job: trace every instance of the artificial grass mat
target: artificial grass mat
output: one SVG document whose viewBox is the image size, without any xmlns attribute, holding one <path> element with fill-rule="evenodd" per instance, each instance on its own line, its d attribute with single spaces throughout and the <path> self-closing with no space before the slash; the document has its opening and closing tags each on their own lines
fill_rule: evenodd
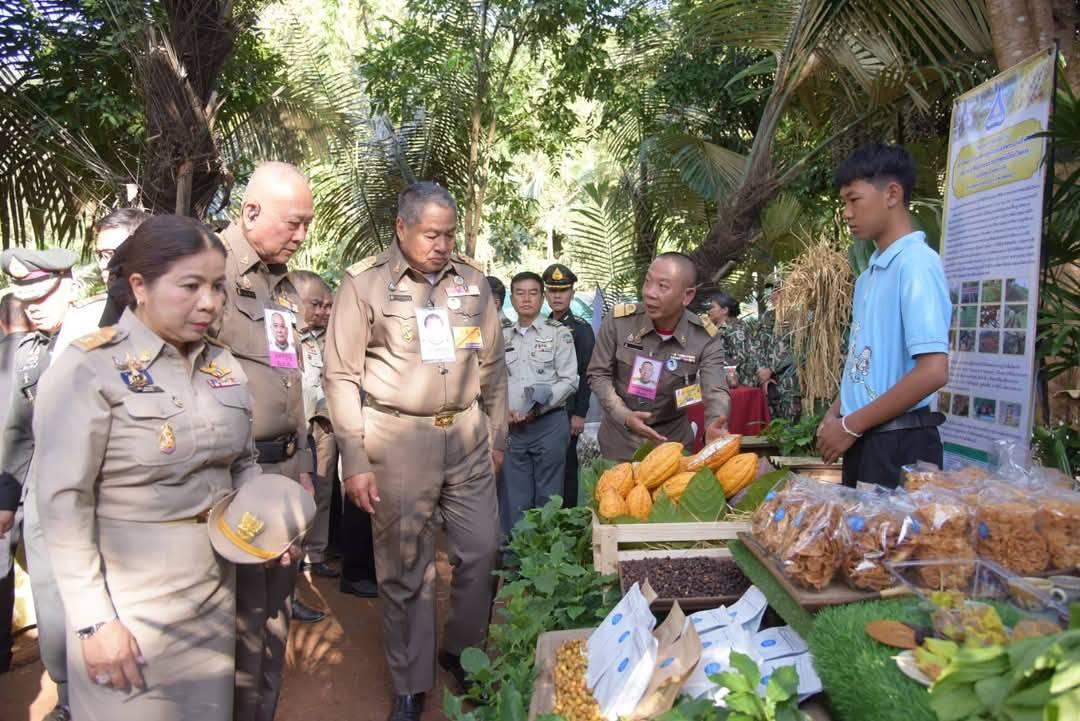
<svg viewBox="0 0 1080 721">
<path fill-rule="evenodd" d="M 824 608 L 815 615 L 811 633 L 804 636 L 811 650 L 815 667 L 827 692 L 834 717 L 841 721 L 936 721 L 936 716 L 930 708 L 927 688 L 909 679 L 901 673 L 891 657 L 901 652 L 874 641 L 863 631 L 867 622 L 879 619 L 891 619 L 919 625 L 929 625 L 929 617 L 925 610 L 920 609 L 916 600 L 910 599 L 872 601 Z"/>
<path fill-rule="evenodd" d="M 772 608 L 805 639 L 809 636 L 814 624 L 814 617 L 800 606 L 783 588 L 776 580 L 772 574 L 753 554 L 743 543 L 733 540 L 728 542 L 728 548 L 738 566 L 756 587 L 762 591 Z"/>
</svg>

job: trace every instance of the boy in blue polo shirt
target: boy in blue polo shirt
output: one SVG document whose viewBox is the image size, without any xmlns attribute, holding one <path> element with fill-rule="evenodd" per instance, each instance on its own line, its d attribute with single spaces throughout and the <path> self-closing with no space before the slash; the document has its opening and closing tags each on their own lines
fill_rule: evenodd
<svg viewBox="0 0 1080 721">
<path fill-rule="evenodd" d="M 827 463 L 843 455 L 843 483 L 852 487 L 859 481 L 897 487 L 902 466 L 922 460 L 941 465 L 943 450 L 937 426 L 944 422 L 944 415 L 929 410 L 933 396 L 948 380 L 948 331 L 952 307 L 940 257 L 926 244 L 924 232 L 916 231 L 908 208 L 916 172 L 913 158 L 900 146 L 869 144 L 854 151 L 836 170 L 834 181 L 844 205 L 844 218 L 855 238 L 873 240 L 877 247 L 855 287 L 848 357 L 844 366 L 839 397 L 829 410 L 817 431 L 818 447 Z"/>
</svg>

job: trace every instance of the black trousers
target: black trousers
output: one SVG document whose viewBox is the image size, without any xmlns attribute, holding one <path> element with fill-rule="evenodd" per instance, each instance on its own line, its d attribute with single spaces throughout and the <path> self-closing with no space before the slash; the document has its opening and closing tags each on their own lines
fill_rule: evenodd
<svg viewBox="0 0 1080 721">
<path fill-rule="evenodd" d="M 341 530 L 339 540 L 339 546 L 342 553 L 342 577 L 344 581 L 377 580 L 376 576 L 371 519 L 370 515 L 347 498 L 343 498 L 342 505 Z"/>
<path fill-rule="evenodd" d="M 0 578 L 0 674 L 10 669 L 13 646 L 12 628 L 15 596 L 15 579 L 14 566 L 6 576 Z M 5 543 L 9 540 L 5 538 L 0 540 Z"/>
<path fill-rule="evenodd" d="M 565 466 L 565 474 L 563 490 L 564 507 L 572 507 L 578 505 L 578 463 L 577 450 L 578 436 L 571 434 L 567 450 Z"/>
<path fill-rule="evenodd" d="M 943 462 L 943 448 L 937 426 L 908 429 L 866 434 L 854 443 L 843 456 L 843 485 L 853 487 L 859 482 L 868 482 L 891 488 L 896 488 L 900 484 L 901 467 L 923 461 L 933 463 L 940 467 Z"/>
</svg>

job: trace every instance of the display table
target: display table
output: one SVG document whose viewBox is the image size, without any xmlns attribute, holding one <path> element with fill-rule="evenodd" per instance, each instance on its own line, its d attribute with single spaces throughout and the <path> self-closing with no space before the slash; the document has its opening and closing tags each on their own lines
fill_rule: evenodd
<svg viewBox="0 0 1080 721">
<path fill-rule="evenodd" d="M 765 428 L 771 420 L 767 396 L 761 388 L 748 386 L 738 386 L 729 390 L 731 400 L 728 421 L 728 428 L 731 433 L 747 436 L 756 436 L 762 434 Z"/>
</svg>

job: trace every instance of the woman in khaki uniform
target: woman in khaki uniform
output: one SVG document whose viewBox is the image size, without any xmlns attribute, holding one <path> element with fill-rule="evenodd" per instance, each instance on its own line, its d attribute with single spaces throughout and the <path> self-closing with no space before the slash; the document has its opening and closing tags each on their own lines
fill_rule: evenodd
<svg viewBox="0 0 1080 721">
<path fill-rule="evenodd" d="M 206 513 L 214 503 L 257 474 L 251 437 L 250 400 L 243 371 L 226 349 L 205 343 L 204 331 L 221 317 L 224 302 L 225 254 L 222 244 L 202 223 L 175 216 L 157 216 L 147 221 L 119 248 L 111 261 L 108 318 L 122 312 L 118 322 L 78 340 L 55 362 L 42 386 L 33 428 L 43 442 L 34 462 L 41 520 L 68 617 L 68 669 L 73 716 L 80 721 L 115 721 L 119 719 L 226 721 L 232 718 L 235 635 L 234 566 L 214 554 L 206 527 Z"/>
</svg>

